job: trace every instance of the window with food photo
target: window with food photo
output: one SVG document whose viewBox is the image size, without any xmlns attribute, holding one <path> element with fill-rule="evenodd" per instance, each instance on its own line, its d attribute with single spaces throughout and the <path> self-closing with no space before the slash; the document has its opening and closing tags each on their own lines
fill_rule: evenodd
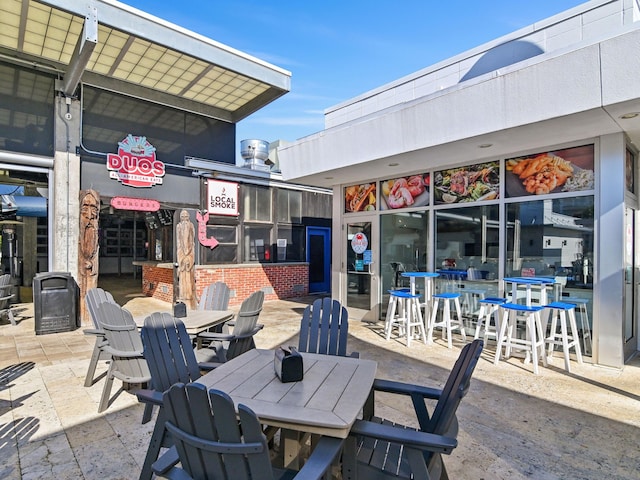
<svg viewBox="0 0 640 480">
<path fill-rule="evenodd" d="M 410 176 L 391 179 L 382 181 L 380 185 L 381 193 L 380 210 L 388 210 L 410 207 L 429 206 L 429 195 L 430 177 L 428 173 L 423 173 Z"/>
<path fill-rule="evenodd" d="M 354 185 L 346 187 L 344 196 L 345 202 L 345 212 L 352 212 L 371 211 L 376 209 L 376 183 L 368 183 L 366 184 Z"/>
<path fill-rule="evenodd" d="M 499 199 L 500 178 L 499 161 L 485 163 L 439 171 L 434 174 L 434 200 L 436 204 L 444 204 L 463 203 Z"/>
<path fill-rule="evenodd" d="M 506 174 L 505 185 L 506 197 L 513 197 L 593 190 L 594 186 L 594 144 L 526 156 L 506 160 L 505 165 Z"/>
</svg>

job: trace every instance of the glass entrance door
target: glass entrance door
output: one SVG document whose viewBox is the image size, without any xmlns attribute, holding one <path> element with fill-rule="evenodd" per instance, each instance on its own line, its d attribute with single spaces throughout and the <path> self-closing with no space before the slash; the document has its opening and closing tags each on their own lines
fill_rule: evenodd
<svg viewBox="0 0 640 480">
<path fill-rule="evenodd" d="M 377 255 L 371 221 L 351 221 L 345 225 L 346 241 L 345 251 L 346 255 L 345 265 L 346 269 L 346 303 L 350 316 L 361 320 L 376 321 L 378 306 L 375 282 L 377 270 L 373 260 Z"/>
</svg>

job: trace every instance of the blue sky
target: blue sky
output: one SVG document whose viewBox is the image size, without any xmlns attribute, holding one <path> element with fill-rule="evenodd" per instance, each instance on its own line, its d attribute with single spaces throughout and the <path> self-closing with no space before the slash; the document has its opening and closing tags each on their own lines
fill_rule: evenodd
<svg viewBox="0 0 640 480">
<path fill-rule="evenodd" d="M 433 2 L 428 0 L 332 0 L 316 1 L 294 0 L 123 0 L 129 5 L 271 63 L 292 73 L 291 91 L 241 122 L 237 126 L 238 151 L 240 140 L 256 138 L 271 141 L 282 139 L 292 141 L 322 130 L 324 110 L 353 97 L 504 35 L 584 3 L 579 0 L 548 0 L 528 1 L 514 0 Z"/>
</svg>

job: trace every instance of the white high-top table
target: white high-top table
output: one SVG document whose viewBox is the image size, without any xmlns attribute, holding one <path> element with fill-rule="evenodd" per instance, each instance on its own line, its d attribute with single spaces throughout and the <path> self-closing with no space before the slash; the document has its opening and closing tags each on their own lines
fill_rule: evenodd
<svg viewBox="0 0 640 480">
<path fill-rule="evenodd" d="M 423 317 L 426 323 L 430 317 L 433 293 L 435 292 L 434 283 L 434 279 L 440 275 L 438 273 L 417 271 L 413 272 L 403 272 L 401 275 L 410 279 L 410 290 L 412 294 L 416 294 L 416 278 L 423 278 L 425 287 L 424 294 L 424 312 Z"/>
</svg>

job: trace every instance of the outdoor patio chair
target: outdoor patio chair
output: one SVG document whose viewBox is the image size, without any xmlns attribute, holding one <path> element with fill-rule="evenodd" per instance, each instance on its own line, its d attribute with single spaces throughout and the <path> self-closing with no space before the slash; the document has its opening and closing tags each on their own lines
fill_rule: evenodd
<svg viewBox="0 0 640 480">
<path fill-rule="evenodd" d="M 150 479 L 152 474 L 152 464 L 158 457 L 161 447 L 168 447 L 172 445 L 165 428 L 165 416 L 162 399 L 163 393 L 176 383 L 190 383 L 200 378 L 202 370 L 210 370 L 215 364 L 199 364 L 196 359 L 190 338 L 182 321 L 168 313 L 155 312 L 146 317 L 141 332 L 144 356 L 151 373 L 151 388 L 138 390 L 136 394 L 139 401 L 147 405 L 160 407 L 140 477 L 142 479 Z"/>
<path fill-rule="evenodd" d="M 263 433 L 259 420 L 253 411 L 243 404 L 239 404 L 236 411 L 233 401 L 226 393 L 213 389 L 208 391 L 204 385 L 194 383 L 187 385 L 174 385 L 163 395 L 167 419 L 166 425 L 175 442 L 175 448 L 169 449 L 153 466 L 154 472 L 162 478 L 181 479 L 215 479 L 222 478 L 268 480 L 288 478 L 321 479 L 328 473 L 345 440 L 326 436 L 321 437 L 307 461 L 299 472 L 274 468 L 271 464 L 267 440 Z"/>
<path fill-rule="evenodd" d="M 99 360 L 110 360 L 111 356 L 105 351 L 104 347 L 108 345 L 104 332 L 98 321 L 97 307 L 103 302 L 116 303 L 111 293 L 100 288 L 90 288 L 86 293 L 85 300 L 88 312 L 95 328 L 84 329 L 83 332 L 86 335 L 91 335 L 95 336 L 95 342 L 88 370 L 85 378 L 84 387 L 90 387 L 94 382 L 95 371 Z"/>
<path fill-rule="evenodd" d="M 305 308 L 301 322 L 298 347 L 298 351 L 303 352 L 347 356 L 348 313 L 346 308 L 337 300 L 326 297 L 316 299 L 313 303 Z M 358 352 L 352 352 L 350 357 L 359 357 Z"/>
<path fill-rule="evenodd" d="M 17 324 L 10 305 L 11 299 L 13 299 L 15 295 L 11 291 L 13 287 L 11 283 L 11 274 L 4 274 L 0 276 L 0 316 L 6 317 L 9 322 L 14 326 Z"/>
<path fill-rule="evenodd" d="M 221 281 L 218 281 L 205 287 L 197 307 L 198 310 L 227 310 L 228 308 L 230 296 L 230 290 L 227 284 Z"/>
<path fill-rule="evenodd" d="M 483 348 L 483 341 L 479 339 L 464 346 L 442 390 L 438 389 L 386 380 L 376 380 L 370 397 L 363 411 L 363 420 L 357 420 L 353 426 L 345 446 L 343 457 L 343 478 L 351 479 L 356 471 L 358 478 L 395 478 L 448 479 L 447 473 L 441 458 L 441 454 L 450 454 L 457 445 L 458 422 L 456 416 L 456 411 L 461 400 L 468 391 L 471 377 Z M 378 417 L 374 415 L 375 390 L 407 396 L 411 398 L 420 428 L 416 430 Z M 429 415 L 426 403 L 427 399 L 437 400 L 433 413 Z"/>
<path fill-rule="evenodd" d="M 111 356 L 110 364 L 106 377 L 98 412 L 102 412 L 108 407 L 110 400 L 110 394 L 114 378 L 118 379 L 127 384 L 145 384 L 151 380 L 149 369 L 143 355 L 143 348 L 138 328 L 129 312 L 115 303 L 105 302 L 97 306 L 98 320 L 103 329 L 108 344 L 102 348 Z"/>
<path fill-rule="evenodd" d="M 265 326 L 257 323 L 264 301 L 264 294 L 263 290 L 258 290 L 243 301 L 239 310 L 233 321 L 228 322 L 224 325 L 223 332 L 202 332 L 197 336 L 205 341 L 209 341 L 209 348 L 197 349 L 198 358 L 202 361 L 210 361 L 223 363 L 251 349 L 255 348 L 254 335 Z"/>
<path fill-rule="evenodd" d="M 205 286 L 197 306 L 197 310 L 217 310 L 221 311 L 228 310 L 230 297 L 230 290 L 227 284 L 221 281 L 218 281 Z M 209 329 L 209 331 L 219 333 L 223 331 L 223 323 Z M 197 339 L 199 348 L 203 347 L 203 338 Z"/>
</svg>

